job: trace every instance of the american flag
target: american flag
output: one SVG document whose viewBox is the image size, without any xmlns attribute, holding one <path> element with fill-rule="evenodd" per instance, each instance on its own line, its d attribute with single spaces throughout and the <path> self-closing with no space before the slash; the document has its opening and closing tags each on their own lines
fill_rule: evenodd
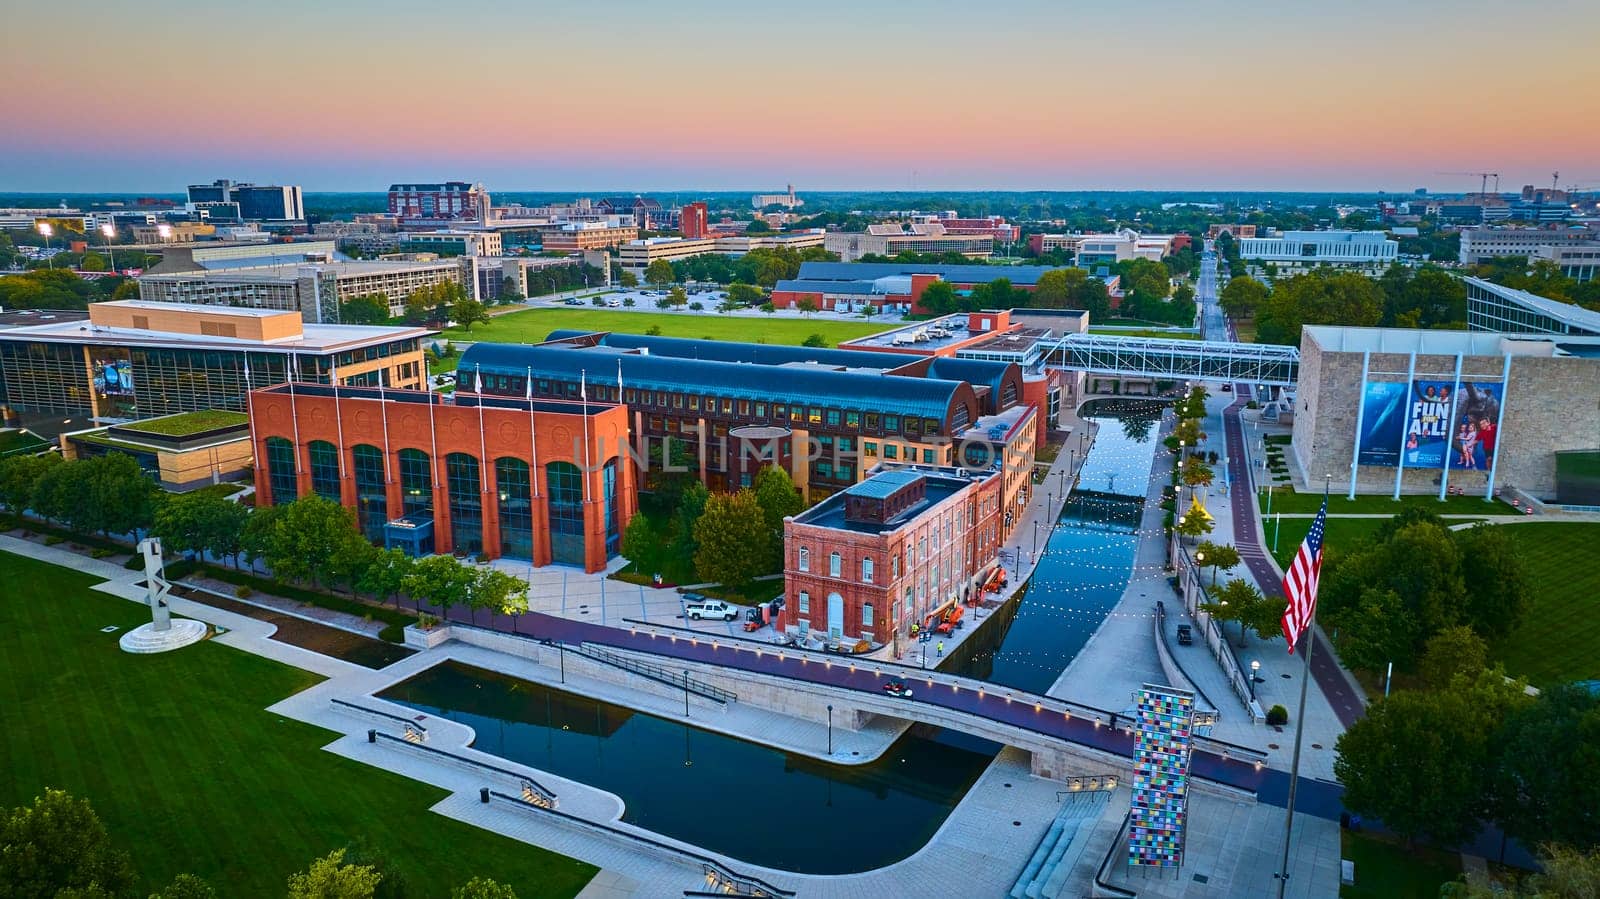
<svg viewBox="0 0 1600 899">
<path fill-rule="evenodd" d="M 1299 637 L 1314 617 L 1322 559 L 1322 548 L 1327 506 L 1326 495 L 1308 534 L 1293 561 L 1285 577 L 1283 586 L 1287 604 L 1282 620 L 1282 627 L 1292 655 Z"/>
</svg>

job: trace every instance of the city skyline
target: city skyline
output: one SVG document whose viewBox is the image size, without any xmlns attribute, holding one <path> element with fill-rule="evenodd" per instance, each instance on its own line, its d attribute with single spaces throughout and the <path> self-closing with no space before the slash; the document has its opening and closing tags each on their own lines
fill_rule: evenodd
<svg viewBox="0 0 1600 899">
<path fill-rule="evenodd" d="M 1600 170 L 1581 151 L 1600 140 L 1600 123 L 1572 112 L 1600 67 L 1582 38 L 1600 23 L 1600 9 L 1559 0 L 1541 5 L 1540 53 L 1474 81 L 1475 60 L 1502 58 L 1519 33 L 1480 25 L 1494 10 L 1486 4 L 1345 5 L 1337 10 L 1231 6 L 1226 21 L 1197 8 L 1160 1 L 1134 21 L 1110 8 L 1066 10 L 1042 4 L 1011 7 L 1005 20 L 974 20 L 971 6 L 929 2 L 911 19 L 892 8 L 854 8 L 827 0 L 775 25 L 757 11 L 713 0 L 671 5 L 538 9 L 495 3 L 470 20 L 423 5 L 354 2 L 333 7 L 151 4 L 134 9 L 35 4 L 14 12 L 0 69 L 17 89 L 0 96 L 0 115 L 20 125 L 0 136 L 0 191 L 170 191 L 213 177 L 300 184 L 313 191 L 377 191 L 394 181 L 465 178 L 502 190 L 772 190 L 788 183 L 814 190 L 1407 190 L 1476 191 L 1477 178 L 1439 173 L 1497 169 L 1503 191 L 1533 185 L 1600 184 Z M 54 41 L 16 39 L 82 29 L 71 67 L 63 67 Z"/>
</svg>

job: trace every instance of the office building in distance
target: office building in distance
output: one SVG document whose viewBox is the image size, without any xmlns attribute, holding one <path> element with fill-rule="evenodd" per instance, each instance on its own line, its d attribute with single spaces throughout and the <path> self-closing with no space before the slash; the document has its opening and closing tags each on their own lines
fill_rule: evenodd
<svg viewBox="0 0 1600 899">
<path fill-rule="evenodd" d="M 1555 300 L 1474 277 L 1467 277 L 1465 281 L 1467 288 L 1469 330 L 1513 334 L 1547 334 L 1584 337 L 1600 337 L 1600 313 L 1576 305 Z"/>
<path fill-rule="evenodd" d="M 638 225 L 616 223 L 612 221 L 582 221 L 558 224 L 538 229 L 542 244 L 542 249 L 549 252 L 562 252 L 573 253 L 592 250 L 613 248 L 637 239 L 640 229 Z"/>
<path fill-rule="evenodd" d="M 883 311 L 923 312 L 917 305 L 925 288 L 938 280 L 948 282 L 958 293 L 969 292 L 978 285 L 1004 278 L 1009 280 L 1013 288 L 1032 292 L 1042 274 L 1052 270 L 1052 266 L 1000 266 L 909 263 L 862 263 L 802 262 L 796 278 L 781 280 L 775 284 L 770 300 L 779 308 L 790 308 L 807 299 L 820 310 L 858 311 L 868 305 Z"/>
<path fill-rule="evenodd" d="M 1398 243 L 1382 231 L 1289 231 L 1274 236 L 1246 238 L 1239 240 L 1240 257 L 1247 262 L 1259 265 L 1273 264 L 1283 276 L 1324 266 L 1353 270 L 1373 276 L 1379 275 L 1398 259 Z"/>
<path fill-rule="evenodd" d="M 1495 258 L 1508 257 L 1528 258 L 1538 255 L 1543 247 L 1557 248 L 1592 244 L 1596 239 L 1596 232 L 1581 228 L 1523 228 L 1503 227 L 1464 228 L 1460 232 L 1459 262 L 1464 265 L 1475 265 Z"/>
<path fill-rule="evenodd" d="M 420 288 L 446 282 L 464 285 L 472 295 L 476 280 L 470 276 L 472 257 L 412 261 L 307 262 L 302 264 L 272 265 L 150 275 L 139 278 L 140 299 L 148 301 L 171 302 L 298 312 L 310 323 L 338 323 L 341 303 L 359 295 L 386 294 L 391 317 L 403 315 L 406 296 Z"/>
<path fill-rule="evenodd" d="M 213 212 L 224 211 L 222 215 L 211 215 L 216 218 L 227 218 L 226 211 L 231 209 L 237 212 L 232 217 L 237 219 L 272 222 L 301 222 L 305 217 L 302 189 L 296 185 L 258 185 L 221 179 L 209 184 L 190 185 L 187 190 L 188 200 L 192 206 Z"/>
<path fill-rule="evenodd" d="M 245 411 L 245 394 L 250 388 L 282 383 L 293 370 L 306 380 L 326 382 L 336 374 L 341 383 L 421 388 L 426 373 L 421 340 L 432 332 L 420 328 L 303 324 L 299 312 L 127 300 L 91 304 L 87 321 L 70 319 L 0 330 L 0 398 L 23 422 L 89 418 L 116 421 L 214 409 Z"/>
<path fill-rule="evenodd" d="M 671 262 L 706 254 L 715 253 L 736 256 L 761 248 L 786 248 L 797 250 L 821 246 L 824 242 L 824 232 L 819 229 L 801 231 L 748 235 L 714 234 L 698 238 L 680 237 L 662 237 L 634 240 L 620 245 L 616 251 L 621 268 L 642 280 L 650 263 L 662 259 Z"/>
<path fill-rule="evenodd" d="M 915 469 L 886 465 L 865 479 L 784 522 L 784 604 L 776 626 L 801 640 L 821 636 L 830 642 L 890 644 L 895 657 L 914 642 L 912 627 L 931 628 L 943 610 L 975 596 L 999 566 L 998 551 L 1004 540 L 1006 511 L 997 471 L 954 468 Z"/>
<path fill-rule="evenodd" d="M 1600 272 L 1600 239 L 1554 245 L 1544 245 L 1537 247 L 1529 258 L 1531 262 L 1544 261 L 1555 265 L 1562 275 L 1580 282 L 1593 281 Z"/>
<path fill-rule="evenodd" d="M 852 262 L 866 255 L 895 256 L 903 252 L 923 254 L 957 253 L 970 258 L 986 258 L 992 255 L 994 239 L 990 234 L 956 234 L 947 232 L 943 225 L 933 222 L 908 224 L 890 223 L 869 225 L 865 232 L 831 232 L 826 235 L 823 246 L 830 252 L 838 254 L 843 262 Z"/>
<path fill-rule="evenodd" d="M 255 457 L 255 483 L 259 505 L 281 505 L 312 493 L 351 508 L 365 537 L 415 555 L 433 553 L 522 559 L 537 567 L 558 562 L 600 572 L 620 548 L 621 535 L 637 507 L 633 465 L 627 458 L 627 412 L 615 403 L 485 397 L 464 390 L 448 398 L 425 390 L 383 390 L 308 384 L 281 384 L 252 391 L 248 400 Z"/>
<path fill-rule="evenodd" d="M 439 183 L 392 184 L 388 191 L 387 204 L 388 212 L 397 217 L 403 224 L 418 226 L 447 226 L 460 221 L 479 219 L 491 203 L 491 198 L 482 185 L 459 181 Z"/>
<path fill-rule="evenodd" d="M 696 239 L 705 237 L 709 235 L 708 216 L 708 205 L 702 201 L 696 201 L 682 207 L 680 218 L 680 232 L 685 239 Z"/>
</svg>

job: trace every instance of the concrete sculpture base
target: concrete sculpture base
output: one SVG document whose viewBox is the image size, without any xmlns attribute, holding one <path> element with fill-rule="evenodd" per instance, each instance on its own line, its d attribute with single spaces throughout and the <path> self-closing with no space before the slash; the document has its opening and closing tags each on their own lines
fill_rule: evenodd
<svg viewBox="0 0 1600 899">
<path fill-rule="evenodd" d="M 164 652 L 184 647 L 200 641 L 207 636 L 208 628 L 204 622 L 190 619 L 172 618 L 170 628 L 164 631 L 156 631 L 153 624 L 144 624 L 124 634 L 118 642 L 123 651 L 143 654 Z"/>
</svg>

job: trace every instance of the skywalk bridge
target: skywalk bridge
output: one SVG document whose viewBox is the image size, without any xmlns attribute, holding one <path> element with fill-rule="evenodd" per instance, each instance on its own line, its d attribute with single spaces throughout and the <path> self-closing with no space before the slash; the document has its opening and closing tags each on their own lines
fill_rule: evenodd
<svg viewBox="0 0 1600 899">
<path fill-rule="evenodd" d="M 1039 343 L 1040 356 L 1044 364 L 1096 374 L 1129 377 L 1145 377 L 1162 380 L 1208 380 L 1292 387 L 1298 379 L 1299 348 L 1279 345 L 1072 333 Z"/>
</svg>

